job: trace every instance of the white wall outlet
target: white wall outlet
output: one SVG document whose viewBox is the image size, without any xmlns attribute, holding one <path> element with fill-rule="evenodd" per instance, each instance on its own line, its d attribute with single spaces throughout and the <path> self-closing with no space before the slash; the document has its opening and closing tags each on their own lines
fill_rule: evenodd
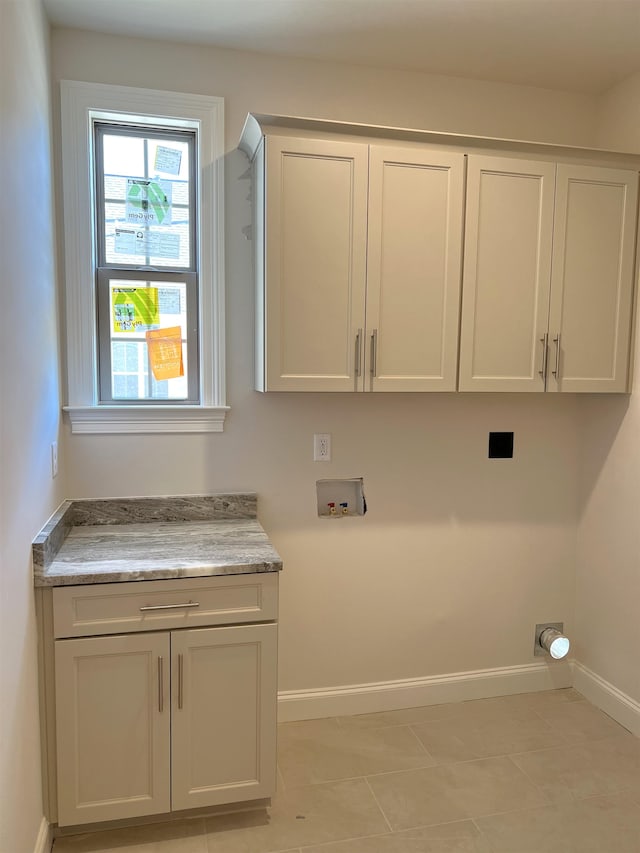
<svg viewBox="0 0 640 853">
<path fill-rule="evenodd" d="M 52 478 L 56 477 L 58 473 L 58 445 L 57 441 L 51 442 L 51 474 Z"/>
<path fill-rule="evenodd" d="M 314 434 L 314 453 L 313 457 L 314 461 L 331 461 L 331 434 Z"/>
</svg>

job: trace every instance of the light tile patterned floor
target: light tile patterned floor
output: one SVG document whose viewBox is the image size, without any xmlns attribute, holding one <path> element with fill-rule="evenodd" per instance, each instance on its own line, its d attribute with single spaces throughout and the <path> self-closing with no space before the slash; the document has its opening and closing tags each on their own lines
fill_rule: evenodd
<svg viewBox="0 0 640 853">
<path fill-rule="evenodd" d="M 640 741 L 571 689 L 349 717 L 284 724 L 279 727 L 279 789 L 271 809 L 238 814 L 81 835 L 57 839 L 52 853 L 343 853 L 640 853 Z"/>
</svg>

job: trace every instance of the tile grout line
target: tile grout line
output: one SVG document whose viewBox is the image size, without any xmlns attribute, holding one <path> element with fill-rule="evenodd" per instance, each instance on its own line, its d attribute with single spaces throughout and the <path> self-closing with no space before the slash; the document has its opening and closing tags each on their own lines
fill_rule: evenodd
<svg viewBox="0 0 640 853">
<path fill-rule="evenodd" d="M 493 755 L 443 763 L 437 762 L 430 753 L 425 752 L 435 763 L 431 765 L 396 769 L 351 776 L 339 777 L 289 786 L 287 791 L 323 785 L 327 785 L 362 779 L 376 778 L 398 774 L 418 773 L 425 771 L 445 770 L 449 768 L 481 762 L 510 759 L 512 755 L 528 754 L 526 753 L 502 753 Z M 524 771 L 511 760 L 511 764 L 520 772 L 526 775 Z M 533 783 L 527 775 L 527 780 Z"/>
<path fill-rule="evenodd" d="M 421 740 L 410 724 L 405 727 L 408 728 L 414 738 L 418 743 L 420 747 L 429 759 L 433 762 L 433 766 L 438 766 L 438 763 L 434 756 L 428 751 L 425 745 Z"/>
<path fill-rule="evenodd" d="M 545 747 L 538 749 L 526 750 L 509 753 L 509 755 L 517 756 L 524 755 L 528 755 L 562 749 L 581 748 L 587 745 L 614 739 L 624 739 L 625 735 L 613 734 L 579 741 L 567 742 L 551 747 Z"/>
<path fill-rule="evenodd" d="M 473 825 L 477 830 L 480 838 L 484 841 L 490 853 L 495 853 L 495 849 L 493 845 L 487 836 L 483 831 L 478 825 L 475 818 L 470 818 L 470 820 Z"/>
<path fill-rule="evenodd" d="M 364 776 L 364 780 L 373 798 L 375 803 L 379 809 L 388 828 L 389 832 L 393 833 L 393 829 L 390 822 L 387 817 L 375 794 L 371 785 L 368 778 Z"/>
<path fill-rule="evenodd" d="M 524 777 L 526 781 L 530 783 L 546 802 L 543 805 L 543 807 L 547 805 L 556 805 L 552 799 L 525 771 L 516 764 L 512 757 L 513 754 L 507 756 L 512 766 Z"/>
<path fill-rule="evenodd" d="M 338 844 L 344 844 L 353 841 L 363 841 L 380 838 L 387 838 L 391 835 L 396 835 L 393 830 L 389 833 L 378 833 L 361 836 L 357 836 L 329 841 L 322 842 L 318 844 L 304 845 L 300 848 L 300 853 L 304 853 L 305 850 L 309 850 L 315 848 L 329 847 Z M 283 851 L 280 853 L 294 853 L 294 851 Z"/>
<path fill-rule="evenodd" d="M 278 792 L 278 782 L 281 782 L 282 786 L 282 793 L 286 793 L 287 787 L 284 777 L 284 775 L 280 767 L 279 762 L 276 765 L 276 795 Z"/>
<path fill-rule="evenodd" d="M 536 710 L 534 712 L 540 719 L 543 722 L 547 725 L 552 732 L 560 736 L 563 740 L 566 745 L 570 745 L 570 742 L 566 733 L 560 730 L 552 721 L 548 720 L 543 717 L 541 712 Z M 576 704 L 574 703 L 566 703 L 569 704 Z"/>
</svg>

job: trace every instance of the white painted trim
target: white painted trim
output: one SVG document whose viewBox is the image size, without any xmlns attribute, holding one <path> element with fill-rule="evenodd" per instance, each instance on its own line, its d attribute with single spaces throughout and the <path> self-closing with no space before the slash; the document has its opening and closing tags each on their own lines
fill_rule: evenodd
<svg viewBox="0 0 640 853">
<path fill-rule="evenodd" d="M 94 267 L 94 230 L 92 221 L 91 174 L 92 147 L 90 114 L 97 112 L 155 116 L 198 123 L 200 144 L 199 194 L 200 202 L 200 355 L 201 407 L 225 407 L 224 195 L 224 102 L 222 98 L 73 81 L 61 81 L 63 186 L 65 253 L 68 400 L 70 410 L 98 406 L 96 354 Z M 106 421 L 101 431 L 108 431 Z M 164 417 L 159 413 L 158 425 Z"/>
<path fill-rule="evenodd" d="M 633 699 L 584 665 L 577 661 L 573 663 L 574 675 L 573 687 L 587 699 L 635 735 L 640 737 L 640 703 Z"/>
<path fill-rule="evenodd" d="M 254 113 L 250 112 L 247 117 L 241 136 L 239 147 L 252 159 L 259 143 L 260 137 L 264 136 L 267 128 L 281 130 L 305 131 L 316 136 L 323 134 L 336 134 L 379 139 L 407 141 L 440 146 L 463 146 L 469 149 L 491 149 L 495 151 L 511 150 L 523 154 L 542 154 L 557 161 L 569 156 L 603 159 L 603 155 L 613 164 L 628 164 L 629 168 L 637 168 L 638 156 L 631 153 L 599 148 L 590 148 L 564 144 L 486 136 L 471 136 L 465 134 L 400 127 L 358 123 L 290 115 Z"/>
<path fill-rule="evenodd" d="M 33 853 L 51 853 L 53 842 L 53 837 L 50 825 L 49 824 L 45 817 L 43 817 L 40 826 Z"/>
<path fill-rule="evenodd" d="M 216 407 L 194 406 L 185 407 L 171 406 L 140 407 L 134 406 L 105 406 L 77 407 L 65 406 L 64 411 L 68 414 L 73 433 L 95 434 L 116 433 L 199 433 L 222 432 L 228 407 Z"/>
<path fill-rule="evenodd" d="M 420 678 L 297 691 L 280 691 L 278 697 L 278 718 L 280 722 L 376 712 L 484 698 L 527 692 L 532 692 L 572 686 L 571 664 L 564 662 L 547 662 L 509 667 L 463 672 Z"/>
</svg>

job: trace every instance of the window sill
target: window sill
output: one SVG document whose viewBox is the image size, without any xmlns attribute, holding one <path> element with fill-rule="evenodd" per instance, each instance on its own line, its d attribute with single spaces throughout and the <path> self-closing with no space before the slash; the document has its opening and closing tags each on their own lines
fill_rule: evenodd
<svg viewBox="0 0 640 853">
<path fill-rule="evenodd" d="M 71 425 L 72 433 L 98 434 L 185 433 L 204 433 L 223 432 L 225 418 L 229 407 L 183 406 L 97 406 L 87 407 L 65 406 L 64 411 L 68 414 Z"/>
</svg>

